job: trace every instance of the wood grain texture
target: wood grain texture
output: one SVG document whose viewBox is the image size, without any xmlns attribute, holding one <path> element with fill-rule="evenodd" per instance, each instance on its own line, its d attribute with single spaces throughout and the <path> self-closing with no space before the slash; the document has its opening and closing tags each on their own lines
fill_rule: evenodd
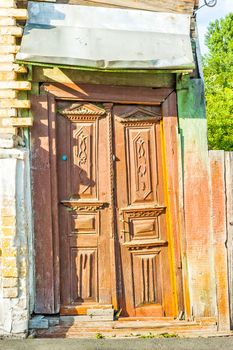
<svg viewBox="0 0 233 350">
<path fill-rule="evenodd" d="M 48 313 L 59 312 L 66 314 L 75 314 L 86 313 L 88 309 L 119 304 L 125 315 L 138 316 L 177 316 L 173 294 L 171 261 L 177 263 L 171 256 L 170 241 L 167 234 L 168 229 L 164 190 L 163 156 L 161 137 L 161 105 L 172 90 L 168 89 L 160 89 L 99 86 L 73 85 L 67 89 L 66 85 L 49 85 L 44 86 L 47 93 L 32 100 L 37 123 L 33 138 L 33 180 L 38 189 L 35 193 L 37 214 L 35 224 L 39 231 L 36 264 L 39 272 L 38 277 L 42 276 L 37 283 L 37 294 L 39 301 L 35 307 L 38 312 Z M 175 116 L 176 110 L 173 97 L 171 105 L 167 102 L 163 114 L 167 116 Z M 102 99 L 119 103 L 115 105 L 102 103 Z M 44 206 L 50 207 L 44 216 Z M 118 233 L 114 230 L 117 221 Z M 40 263 L 44 259 L 46 266 Z M 40 227 L 40 219 L 43 215 L 42 222 Z M 174 156 L 174 172 L 176 160 Z"/>
<path fill-rule="evenodd" d="M 47 313 L 49 314 L 54 312 L 54 282 L 53 259 L 53 232 L 51 206 L 52 202 L 51 183 L 52 178 L 50 164 L 49 136 L 48 113 L 48 104 L 47 95 L 42 96 L 32 96 L 31 100 L 32 104 L 32 111 L 34 118 L 34 124 L 31 130 L 32 146 L 31 151 L 32 156 L 31 160 L 33 197 L 33 210 L 34 224 L 35 246 L 35 274 L 36 278 L 35 285 L 35 313 Z"/>
<path fill-rule="evenodd" d="M 82 0 L 57 0 L 56 3 L 62 3 L 79 5 L 100 6 L 111 7 L 126 8 L 146 10 L 153 11 L 164 12 L 179 13 L 183 13 L 192 14 L 194 6 L 197 6 L 198 2 L 197 0 L 156 0 L 158 1 L 150 0 L 135 0 L 137 1 L 131 0 L 127 1 L 121 0 L 94 0 L 90 1 Z M 26 6 L 27 2 L 26 0 L 19 0 L 22 6 Z M 44 1 L 42 0 L 35 0 L 38 1 Z"/>
<path fill-rule="evenodd" d="M 165 169 L 167 176 L 167 199 L 170 218 L 169 223 L 171 246 L 173 246 L 171 253 L 175 262 L 171 265 L 175 268 L 172 274 L 174 279 L 174 287 L 176 290 L 176 298 L 175 302 L 179 314 L 184 312 L 183 279 L 182 273 L 181 250 L 181 229 L 180 216 L 181 204 L 179 200 L 178 159 L 178 121 L 176 105 L 176 95 L 174 91 L 163 104 L 163 126 L 164 130 L 165 164 Z M 186 254 L 184 250 L 182 254 Z"/>
<path fill-rule="evenodd" d="M 211 180 L 213 220 L 213 230 L 214 252 L 215 256 L 214 263 L 215 269 L 217 305 L 218 313 L 218 330 L 225 331 L 230 329 L 229 303 L 228 290 L 228 278 L 227 255 L 227 250 L 225 243 L 227 239 L 226 210 L 225 175 L 225 162 L 224 151 L 209 151 L 210 160 Z"/>
<path fill-rule="evenodd" d="M 172 304 L 168 250 L 164 242 L 167 238 L 165 212 L 165 208 L 160 207 L 164 205 L 163 184 L 163 179 L 160 148 L 161 138 L 159 126 L 161 111 L 158 107 L 139 108 L 132 105 L 125 105 L 121 106 L 115 106 L 113 110 L 115 127 L 116 188 L 117 206 L 118 237 L 121 247 L 121 256 L 122 298 L 119 303 L 124 316 L 175 316 Z"/>
<path fill-rule="evenodd" d="M 230 308 L 230 314 L 231 328 L 233 328 L 233 152 L 225 152 L 225 178 L 226 184 L 225 182 L 226 200 L 226 218 L 227 238 L 228 260 L 228 266 L 229 286 Z"/>
<path fill-rule="evenodd" d="M 48 82 L 69 83 L 72 81 L 73 83 L 100 84 L 112 85 L 131 86 L 138 86 L 140 81 L 140 86 L 151 87 L 164 88 L 173 88 L 175 85 L 175 74 L 163 73 L 154 74 L 140 73 L 129 73 L 121 72 L 123 73 L 99 72 L 90 72 L 78 70 L 68 69 L 64 69 L 56 67 L 52 68 L 40 67 L 33 67 L 33 82 Z M 0 69 L 1 71 L 1 64 Z"/>
<path fill-rule="evenodd" d="M 105 85 L 98 86 L 86 84 L 63 83 L 44 83 L 41 88 L 42 91 L 49 92 L 57 98 L 63 98 L 81 100 L 85 101 L 99 102 L 128 103 L 156 105 L 160 105 L 167 97 L 173 90 L 172 88 L 159 88 L 157 89 L 142 87 L 111 86 Z"/>
</svg>

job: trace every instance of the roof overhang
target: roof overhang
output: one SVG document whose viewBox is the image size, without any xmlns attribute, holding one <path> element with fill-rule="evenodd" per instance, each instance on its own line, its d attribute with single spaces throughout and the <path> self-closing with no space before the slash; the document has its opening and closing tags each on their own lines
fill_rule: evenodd
<svg viewBox="0 0 233 350">
<path fill-rule="evenodd" d="M 194 65 L 190 35 L 190 15 L 176 14 L 138 10 L 84 6 L 61 4 L 29 2 L 28 8 L 29 18 L 24 29 L 20 50 L 16 57 L 17 60 L 34 63 L 86 67 L 103 70 L 127 69 L 193 69 Z"/>
</svg>

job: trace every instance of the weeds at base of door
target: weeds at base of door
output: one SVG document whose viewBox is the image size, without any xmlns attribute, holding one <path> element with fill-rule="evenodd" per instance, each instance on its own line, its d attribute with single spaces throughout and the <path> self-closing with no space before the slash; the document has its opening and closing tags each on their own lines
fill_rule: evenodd
<svg viewBox="0 0 233 350">
<path fill-rule="evenodd" d="M 145 335 L 140 335 L 139 338 L 144 339 L 162 338 L 176 338 L 179 336 L 176 334 L 165 333 L 159 334 L 154 334 L 150 332 L 149 334 Z"/>
<path fill-rule="evenodd" d="M 96 333 L 96 339 L 104 339 L 105 338 L 103 334 L 99 333 Z"/>
</svg>

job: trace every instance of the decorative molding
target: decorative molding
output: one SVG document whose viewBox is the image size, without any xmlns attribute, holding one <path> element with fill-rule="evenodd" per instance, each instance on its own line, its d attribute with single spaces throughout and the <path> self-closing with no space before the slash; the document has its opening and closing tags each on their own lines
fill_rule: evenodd
<svg viewBox="0 0 233 350">
<path fill-rule="evenodd" d="M 148 217 L 154 217 L 158 216 L 166 211 L 166 207 L 164 206 L 157 207 L 143 208 L 133 208 L 135 207 L 127 208 L 122 208 L 119 213 L 125 217 L 129 218 Z"/>
<path fill-rule="evenodd" d="M 106 110 L 93 104 L 87 103 L 73 103 L 72 105 L 61 110 L 59 110 L 59 113 L 64 116 L 68 119 L 72 121 L 89 120 L 93 121 L 97 119 L 102 116 L 106 115 Z"/>
<path fill-rule="evenodd" d="M 135 234 L 135 223 L 139 222 L 138 219 L 142 219 L 140 225 L 144 219 L 145 221 L 145 225 L 148 218 L 153 218 L 154 220 L 158 220 L 158 216 L 165 212 L 166 207 L 160 207 L 150 207 L 146 208 L 141 207 L 135 208 L 136 207 L 125 208 L 121 209 L 119 213 L 121 217 L 121 223 L 122 227 L 121 231 L 122 235 L 121 234 L 122 243 L 126 245 L 130 249 L 140 249 L 146 246 L 148 248 L 158 244 L 156 242 L 163 242 L 159 239 L 160 235 L 160 230 L 159 226 L 154 226 L 154 235 L 152 231 L 148 234 L 142 232 L 142 234 Z M 146 233 L 146 226 L 145 231 Z"/>
<path fill-rule="evenodd" d="M 84 212 L 95 212 L 99 210 L 101 210 L 107 207 L 108 205 L 108 203 L 100 202 L 85 202 L 71 201 L 73 200 L 68 201 L 64 200 L 65 201 L 61 201 L 61 204 L 73 211 Z"/>
<path fill-rule="evenodd" d="M 115 118 L 120 122 L 126 124 L 129 126 L 134 125 L 134 123 L 136 123 L 143 126 L 146 125 L 151 125 L 151 124 L 159 122 L 162 118 L 162 116 L 159 112 L 151 111 L 141 107 L 137 107 L 130 112 L 119 115 Z"/>
<path fill-rule="evenodd" d="M 167 246 L 168 242 L 163 240 L 131 240 L 133 241 L 126 242 L 122 244 L 122 245 L 126 247 L 131 251 L 146 249 L 151 249 L 155 247 Z"/>
</svg>

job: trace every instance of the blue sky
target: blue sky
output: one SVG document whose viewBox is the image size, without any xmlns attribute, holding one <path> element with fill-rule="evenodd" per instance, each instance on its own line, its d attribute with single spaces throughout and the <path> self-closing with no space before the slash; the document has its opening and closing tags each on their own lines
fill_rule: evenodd
<svg viewBox="0 0 233 350">
<path fill-rule="evenodd" d="M 197 11 L 197 18 L 199 37 L 200 45 L 201 49 L 201 53 L 204 54 L 208 51 L 204 44 L 204 36 L 206 32 L 209 22 L 222 17 L 225 17 L 225 15 L 231 12 L 233 12 L 233 0 L 218 0 L 216 6 L 211 8 L 206 6 Z M 204 0 L 200 0 L 200 7 L 204 2 Z"/>
</svg>

